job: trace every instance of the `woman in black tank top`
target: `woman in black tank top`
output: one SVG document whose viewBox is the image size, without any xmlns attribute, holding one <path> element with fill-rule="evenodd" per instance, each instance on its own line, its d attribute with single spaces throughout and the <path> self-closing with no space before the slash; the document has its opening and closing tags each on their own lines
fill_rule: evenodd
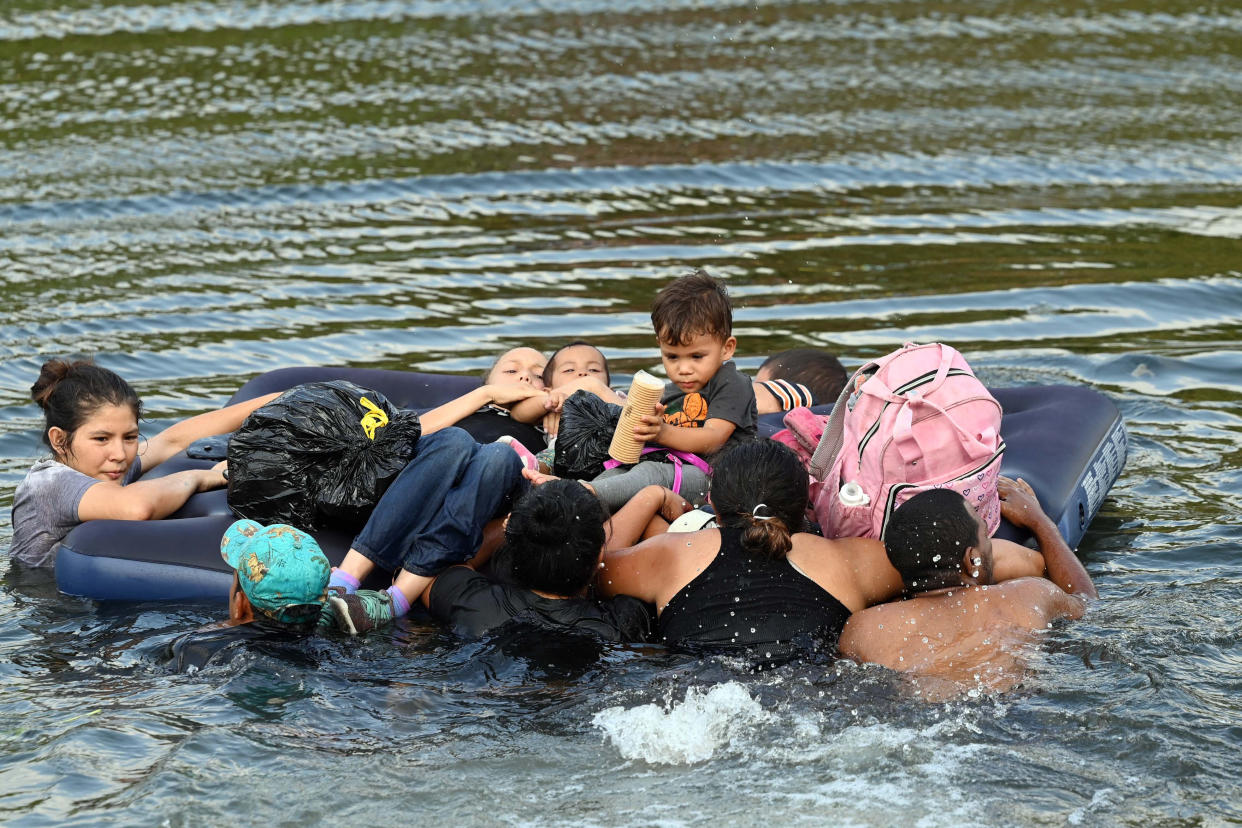
<svg viewBox="0 0 1242 828">
<path fill-rule="evenodd" d="M 840 601 L 793 565 L 787 557 L 793 546 L 791 532 L 802 528 L 807 501 L 806 474 L 797 458 L 782 445 L 772 442 L 747 445 L 718 459 L 712 476 L 711 499 L 721 524 L 719 550 L 704 571 L 678 591 L 659 614 L 659 631 L 665 643 L 680 647 L 721 651 L 748 649 L 763 661 L 785 661 L 804 650 L 826 648 L 831 654 L 850 612 Z"/>
<path fill-rule="evenodd" d="M 689 534 L 663 534 L 632 548 L 609 548 L 596 587 L 605 594 L 628 594 L 657 604 L 659 638 L 672 646 L 694 650 L 744 653 L 759 668 L 817 650 L 835 655 L 837 640 L 850 613 L 898 595 L 902 580 L 888 562 L 881 542 L 868 539 L 828 540 L 801 532 L 808 500 L 807 473 L 796 456 L 782 444 L 764 440 L 729 448 L 715 459 L 709 495 L 721 528 Z M 667 508 L 667 498 L 644 490 L 643 495 Z"/>
<path fill-rule="evenodd" d="M 745 529 L 727 526 L 720 530 L 720 550 L 705 570 L 672 598 L 659 614 L 659 637 L 671 646 L 716 651 L 749 650 L 764 661 L 785 661 L 803 651 L 825 648 L 832 653 L 851 610 L 790 563 L 783 555 L 772 557 L 765 546 L 755 550 L 747 549 L 742 540 Z"/>
</svg>

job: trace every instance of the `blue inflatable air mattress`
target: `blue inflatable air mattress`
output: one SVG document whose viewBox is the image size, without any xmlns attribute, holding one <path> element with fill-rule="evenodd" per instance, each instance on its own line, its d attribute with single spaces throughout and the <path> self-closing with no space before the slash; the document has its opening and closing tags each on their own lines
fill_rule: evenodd
<svg viewBox="0 0 1242 828">
<path fill-rule="evenodd" d="M 75 528 L 62 544 L 55 564 L 59 588 L 65 593 L 103 600 L 171 600 L 224 599 L 233 576 L 219 555 L 219 539 L 233 520 L 223 490 L 194 495 L 180 511 L 160 521 L 88 521 Z M 1091 389 L 1068 385 L 990 389 L 1004 408 L 1002 434 L 1008 446 L 1001 466 L 1005 475 L 1027 479 L 1071 546 L 1076 547 L 1124 464 L 1128 440 L 1118 409 L 1107 397 Z M 446 402 L 479 385 L 478 378 L 354 368 L 308 367 L 277 370 L 258 376 L 239 389 L 231 403 L 312 381 L 345 379 L 384 394 L 396 406 L 424 410 Z M 353 537 L 330 530 L 314 533 L 332 563 L 340 563 Z M 209 467 L 212 461 L 189 459 L 183 454 L 167 461 L 151 473 L 155 477 L 183 469 Z M 779 414 L 761 417 L 761 432 L 769 436 L 783 426 Z M 996 536 L 1024 542 L 1026 535 L 1004 522 Z"/>
</svg>

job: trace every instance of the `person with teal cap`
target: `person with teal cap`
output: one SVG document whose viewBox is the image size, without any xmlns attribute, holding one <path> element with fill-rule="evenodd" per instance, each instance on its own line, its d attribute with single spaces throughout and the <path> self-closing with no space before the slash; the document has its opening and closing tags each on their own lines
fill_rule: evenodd
<svg viewBox="0 0 1242 828">
<path fill-rule="evenodd" d="M 175 640 L 169 648 L 177 671 L 203 667 L 209 661 L 220 663 L 228 659 L 218 655 L 249 642 L 291 643 L 317 630 L 326 596 L 331 565 L 313 536 L 286 524 L 263 525 L 251 520 L 238 520 L 225 531 L 221 541 L 221 556 L 234 571 L 229 597 L 229 616 L 227 620 L 204 627 Z"/>
<path fill-rule="evenodd" d="M 233 585 L 230 591 L 230 625 L 253 622 L 258 615 L 280 624 L 298 626 L 317 623 L 326 597 L 326 589 L 330 574 L 330 564 L 314 538 L 290 525 L 282 524 L 263 526 L 252 520 L 238 520 L 227 529 L 221 541 L 221 555 L 234 571 Z"/>
</svg>

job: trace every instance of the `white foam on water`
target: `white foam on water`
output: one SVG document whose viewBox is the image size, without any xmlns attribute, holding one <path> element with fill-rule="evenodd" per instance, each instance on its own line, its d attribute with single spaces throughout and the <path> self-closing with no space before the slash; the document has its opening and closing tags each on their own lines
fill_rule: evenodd
<svg viewBox="0 0 1242 828">
<path fill-rule="evenodd" d="M 728 682 L 707 688 L 689 690 L 684 701 L 609 708 L 596 714 L 593 721 L 623 758 L 658 765 L 689 765 L 730 757 L 744 757 L 753 773 L 744 785 L 748 794 L 794 821 L 830 814 L 837 825 L 899 824 L 908 826 L 981 825 L 980 800 L 967 787 L 972 776 L 967 769 L 990 761 L 988 746 L 977 741 L 977 728 L 967 712 L 944 708 L 945 717 L 920 725 L 886 723 L 867 716 L 856 724 L 843 725 L 826 711 L 779 708 L 767 711 L 740 683 Z M 796 785 L 776 784 L 776 780 L 799 779 Z"/>
<path fill-rule="evenodd" d="M 832 813 L 839 824 L 872 825 L 879 818 L 883 824 L 919 826 L 980 825 L 979 801 L 961 786 L 970 777 L 963 768 L 978 762 L 983 746 L 974 743 L 956 744 L 945 737 L 960 730 L 960 722 L 946 721 L 922 728 L 873 723 L 848 727 L 835 733 L 820 732 L 815 742 L 794 748 L 793 755 L 818 767 L 817 783 L 806 788 L 798 799 L 817 812 Z M 787 744 L 782 752 L 791 753 Z"/>
<path fill-rule="evenodd" d="M 743 686 L 735 682 L 728 682 L 703 690 L 690 687 L 683 702 L 672 704 L 666 709 L 652 703 L 631 708 L 613 707 L 601 711 L 594 716 L 593 723 L 604 731 L 606 737 L 626 759 L 636 759 L 655 764 L 690 764 L 708 760 L 723 746 L 771 718 Z"/>
</svg>

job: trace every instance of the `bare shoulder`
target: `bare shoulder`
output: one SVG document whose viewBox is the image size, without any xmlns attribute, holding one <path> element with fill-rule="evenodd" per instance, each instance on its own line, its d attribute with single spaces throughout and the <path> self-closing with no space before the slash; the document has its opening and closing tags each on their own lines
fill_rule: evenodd
<svg viewBox="0 0 1242 828">
<path fill-rule="evenodd" d="M 860 566 L 869 566 L 879 558 L 887 561 L 883 545 L 880 541 L 866 538 L 850 538 L 830 540 L 810 533 L 798 533 L 793 536 L 793 548 L 790 555 L 799 567 L 826 568 L 844 568 L 854 569 Z"/>
<path fill-rule="evenodd" d="M 1044 559 L 1040 551 L 1003 539 L 992 539 L 992 545 L 994 564 L 993 582 L 997 583 L 1028 576 L 1043 576 L 1045 571 Z"/>
<path fill-rule="evenodd" d="M 853 587 L 850 575 L 852 568 L 847 542 L 831 540 L 807 533 L 795 533 L 792 538 L 792 546 L 788 558 L 799 570 L 852 609 L 858 609 L 865 605 L 845 594 L 857 592 Z"/>
<path fill-rule="evenodd" d="M 1005 611 L 1012 622 L 1033 629 L 1046 626 L 1049 622 L 1062 618 L 1081 618 L 1087 605 L 1081 596 L 1068 594 L 1046 578 L 1028 576 L 1021 577 L 988 587 L 989 591 L 997 591 L 1003 599 Z"/>
<path fill-rule="evenodd" d="M 596 579 L 597 585 L 605 595 L 626 594 L 663 606 L 669 598 L 705 568 L 719 549 L 719 532 L 715 530 L 704 530 L 696 533 L 667 533 L 650 538 L 628 548 L 610 551 L 605 554 L 602 567 Z"/>
<path fill-rule="evenodd" d="M 609 551 L 606 556 L 614 558 L 625 558 L 640 560 L 649 565 L 655 565 L 672 559 L 677 543 L 678 534 L 665 533 L 642 540 L 630 547 Z"/>
<path fill-rule="evenodd" d="M 902 601 L 878 605 L 852 613 L 847 621 L 842 637 L 843 642 L 847 633 L 866 635 L 871 631 L 881 629 L 885 623 L 895 621 L 902 613 Z"/>
<path fill-rule="evenodd" d="M 719 529 L 704 529 L 694 532 L 674 532 L 662 534 L 651 539 L 660 541 L 660 554 L 666 562 L 669 571 L 687 572 L 692 570 L 697 574 L 708 563 L 716 557 L 721 542 Z"/>
<path fill-rule="evenodd" d="M 678 592 L 705 570 L 715 558 L 720 548 L 720 532 L 716 529 L 708 529 L 690 533 L 666 533 L 650 540 L 659 540 L 658 553 L 659 557 L 660 585 L 656 592 L 656 606 L 663 607 Z"/>
<path fill-rule="evenodd" d="M 813 535 L 800 533 L 794 536 L 794 543 L 790 558 L 800 569 L 854 612 L 894 597 L 902 590 L 901 578 L 889 562 L 882 543 L 876 539 L 856 538 L 829 540 Z"/>
<path fill-rule="evenodd" d="M 838 648 L 841 655 L 855 660 L 886 664 L 888 660 L 886 656 L 890 637 L 883 634 L 885 629 L 893 630 L 898 629 L 905 614 L 905 608 L 901 602 L 877 605 L 851 614 L 844 627 L 838 642 Z"/>
</svg>

